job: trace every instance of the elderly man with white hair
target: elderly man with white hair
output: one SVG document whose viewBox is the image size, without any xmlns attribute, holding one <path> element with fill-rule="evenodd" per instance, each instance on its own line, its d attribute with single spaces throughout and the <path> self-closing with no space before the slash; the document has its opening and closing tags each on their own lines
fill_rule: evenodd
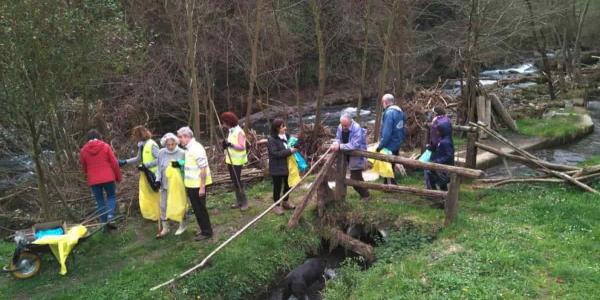
<svg viewBox="0 0 600 300">
<path fill-rule="evenodd" d="M 332 150 L 336 151 L 340 150 L 344 151 L 359 150 L 367 150 L 366 134 L 366 130 L 360 126 L 357 122 L 355 122 L 349 114 L 343 114 L 340 118 L 340 124 L 337 129 L 336 134 L 336 142 L 331 146 Z M 348 158 L 348 165 L 351 175 L 351 179 L 359 181 L 364 181 L 362 173 L 366 166 L 366 157 L 361 157 L 353 156 Z M 356 191 L 364 201 L 368 201 L 370 195 L 368 190 L 364 188 L 354 187 Z"/>
<path fill-rule="evenodd" d="M 395 100 L 394 96 L 391 94 L 384 94 L 381 99 L 384 110 L 380 130 L 380 140 L 376 151 L 378 152 L 385 148 L 395 155 L 399 154 L 400 147 L 404 140 L 405 136 L 405 129 L 404 129 L 406 118 L 401 108 L 394 104 Z M 386 184 L 396 184 L 395 178 L 386 179 Z"/>
<path fill-rule="evenodd" d="M 213 233 L 206 205 L 206 187 L 212 183 L 212 179 L 208 163 L 206 152 L 203 146 L 198 142 L 194 138 L 192 130 L 188 127 L 182 127 L 176 132 L 180 141 L 181 146 L 185 148 L 184 177 L 184 183 L 188 197 L 192 206 L 200 230 L 196 235 L 195 240 L 200 241 L 212 238 Z"/>
</svg>

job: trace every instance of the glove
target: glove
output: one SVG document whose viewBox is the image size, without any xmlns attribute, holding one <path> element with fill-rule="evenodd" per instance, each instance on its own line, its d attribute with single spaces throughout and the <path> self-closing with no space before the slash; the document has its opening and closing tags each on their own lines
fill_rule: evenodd
<svg viewBox="0 0 600 300">
<path fill-rule="evenodd" d="M 126 160 L 123 160 L 119 159 L 118 162 L 119 167 L 121 167 L 127 164 Z"/>
<path fill-rule="evenodd" d="M 171 164 L 172 167 L 176 168 L 180 168 L 181 166 L 179 162 L 177 161 L 172 161 Z"/>
<path fill-rule="evenodd" d="M 426 150 L 432 151 L 431 145 L 429 144 L 428 144 L 425 146 Z"/>
<path fill-rule="evenodd" d="M 379 145 L 376 149 L 376 152 L 380 152 L 384 147 L 380 146 Z"/>
<path fill-rule="evenodd" d="M 227 149 L 229 147 L 233 145 L 229 142 L 225 140 L 222 143 L 222 147 L 223 149 Z"/>
</svg>

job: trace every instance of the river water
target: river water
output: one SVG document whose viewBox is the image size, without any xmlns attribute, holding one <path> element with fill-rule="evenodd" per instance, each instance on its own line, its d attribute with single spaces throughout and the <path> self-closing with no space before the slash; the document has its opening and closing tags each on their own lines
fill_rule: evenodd
<svg viewBox="0 0 600 300">
<path fill-rule="evenodd" d="M 594 131 L 583 139 L 570 144 L 560 146 L 550 149 L 537 150 L 532 152 L 533 155 L 549 162 L 570 165 L 575 165 L 584 161 L 593 155 L 600 154 L 600 98 L 589 100 L 587 105 L 588 111 L 594 123 Z M 518 176 L 536 174 L 536 172 L 521 164 L 508 161 L 507 165 L 513 175 Z M 509 174 L 504 165 L 500 164 L 486 170 L 486 174 L 491 177 L 504 176 L 508 176 Z"/>
</svg>

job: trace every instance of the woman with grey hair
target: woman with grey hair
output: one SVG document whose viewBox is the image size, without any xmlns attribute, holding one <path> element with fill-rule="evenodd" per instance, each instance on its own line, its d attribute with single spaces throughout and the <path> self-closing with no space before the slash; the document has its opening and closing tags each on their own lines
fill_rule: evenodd
<svg viewBox="0 0 600 300">
<path fill-rule="evenodd" d="M 179 222 L 179 228 L 174 235 L 181 235 L 186 229 L 185 216 L 188 206 L 186 193 L 183 179 L 183 175 L 180 168 L 185 157 L 185 152 L 179 146 L 179 139 L 172 133 L 167 133 L 162 137 L 160 142 L 163 147 L 159 152 L 157 162 L 156 180 L 160 183 L 160 222 L 162 229 L 156 237 L 161 238 L 168 234 L 169 230 L 169 225 L 168 220 Z"/>
</svg>

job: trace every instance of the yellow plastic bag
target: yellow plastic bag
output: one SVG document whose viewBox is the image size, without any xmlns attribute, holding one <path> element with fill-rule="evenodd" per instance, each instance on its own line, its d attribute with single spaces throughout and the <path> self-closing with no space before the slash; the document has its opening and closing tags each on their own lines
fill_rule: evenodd
<svg viewBox="0 0 600 300">
<path fill-rule="evenodd" d="M 387 178 L 393 178 L 394 174 L 391 163 L 386 162 L 373 159 L 368 159 L 368 160 L 372 165 L 372 170 L 377 173 L 382 177 Z M 392 154 L 390 150 L 389 150 L 385 148 L 378 153 L 387 154 Z M 375 152 L 376 148 L 374 147 L 370 147 L 367 151 L 374 152 Z"/>
<path fill-rule="evenodd" d="M 160 214 L 160 196 L 159 192 L 155 192 L 151 187 L 148 182 L 143 173 L 140 173 L 139 180 L 139 204 L 141 213 L 144 218 L 150 220 L 155 221 L 159 220 Z"/>
<path fill-rule="evenodd" d="M 185 188 L 180 170 L 171 166 L 168 166 L 165 173 L 169 184 L 167 192 L 167 201 L 166 218 L 178 222 L 182 222 L 183 219 L 188 208 L 188 203 Z"/>
<path fill-rule="evenodd" d="M 292 187 L 299 183 L 301 178 L 300 179 L 300 174 L 298 166 L 296 161 L 293 155 L 289 155 L 287 159 L 288 171 L 288 187 Z"/>
<path fill-rule="evenodd" d="M 61 266 L 60 271 L 61 276 L 67 274 L 66 260 L 69 254 L 74 247 L 78 242 L 79 239 L 84 236 L 87 232 L 87 227 L 80 225 L 76 225 L 68 230 L 67 234 L 61 235 L 52 235 L 43 237 L 34 241 L 33 243 L 41 245 L 48 244 L 53 254 L 56 258 Z"/>
</svg>

